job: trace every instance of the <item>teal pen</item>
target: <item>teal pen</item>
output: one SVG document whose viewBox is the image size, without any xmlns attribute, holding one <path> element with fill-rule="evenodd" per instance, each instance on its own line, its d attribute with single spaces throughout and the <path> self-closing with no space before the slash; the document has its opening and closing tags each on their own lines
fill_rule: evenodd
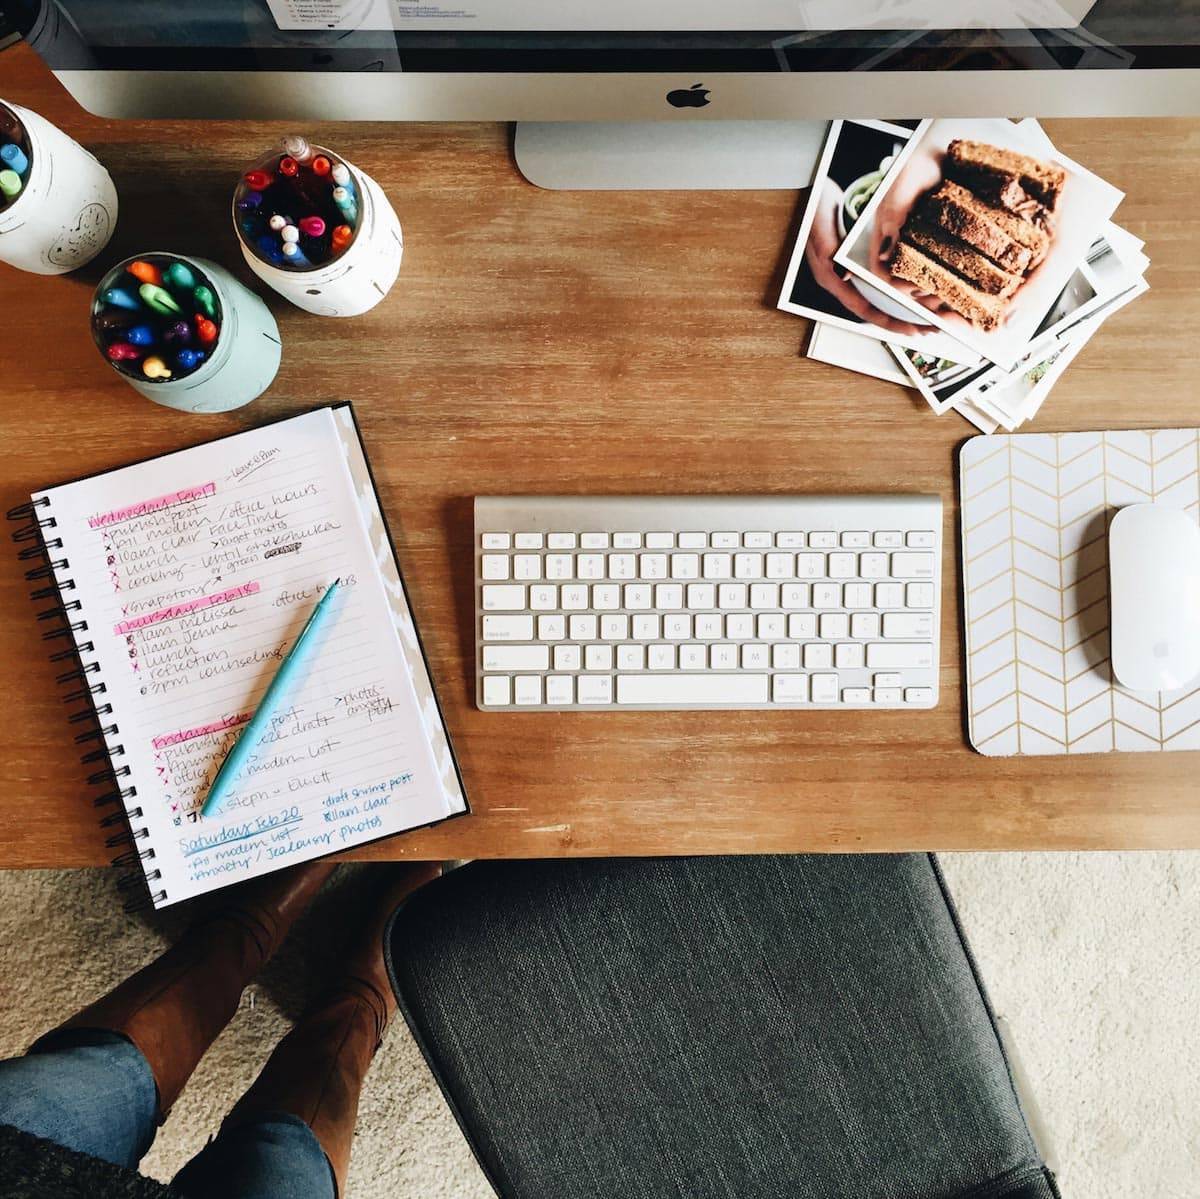
<svg viewBox="0 0 1200 1199">
<path fill-rule="evenodd" d="M 316 606 L 268 687 L 254 714 L 231 749 L 213 781 L 201 810 L 201 816 L 208 817 L 218 808 L 224 795 L 239 773 L 249 755 L 256 748 L 272 719 L 293 678 L 308 657 L 307 652 L 317 633 L 326 622 L 332 609 L 331 601 L 340 584 L 340 578 L 334 580 Z"/>
</svg>

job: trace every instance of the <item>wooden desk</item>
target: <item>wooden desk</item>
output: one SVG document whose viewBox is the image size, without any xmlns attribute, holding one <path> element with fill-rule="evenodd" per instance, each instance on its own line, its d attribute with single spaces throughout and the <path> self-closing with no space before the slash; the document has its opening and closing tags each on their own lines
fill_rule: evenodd
<svg viewBox="0 0 1200 1199">
<path fill-rule="evenodd" d="M 32 490 L 339 400 L 354 400 L 474 809 L 472 817 L 367 848 L 361 857 L 459 857 L 835 850 L 1200 847 L 1195 754 L 987 760 L 967 748 L 962 725 L 954 449 L 971 431 L 955 414 L 938 419 L 902 389 L 801 359 L 807 324 L 773 308 L 797 218 L 795 193 L 546 193 L 526 184 L 511 164 L 508 130 L 500 125 L 333 125 L 310 130 L 321 142 L 343 149 L 384 185 L 405 224 L 406 256 L 396 289 L 372 314 L 346 322 L 312 318 L 268 294 L 285 338 L 284 366 L 269 394 L 244 411 L 205 418 L 171 412 L 139 398 L 98 357 L 86 326 L 89 296 L 102 269 L 127 254 L 155 247 L 209 255 L 235 268 L 241 261 L 226 212 L 237 171 L 284 130 L 268 123 L 110 123 L 84 115 L 25 47 L 3 53 L 5 97 L 38 110 L 98 153 L 113 173 L 123 202 L 116 239 L 95 265 L 76 276 L 45 279 L 1 268 L 3 507 L 19 503 Z M 777 713 L 481 714 L 472 706 L 472 496 L 478 493 L 811 492 L 882 489 L 937 491 L 946 501 L 941 707 L 933 713 Z M 1050 121 L 1061 149 L 1128 191 L 1118 219 L 1148 241 L 1153 291 L 1114 317 L 1068 372 L 1036 424 L 1042 430 L 1196 424 L 1200 363 L 1200 208 L 1185 199 L 1200 193 L 1200 121 Z M 14 553 L 0 555 L 0 654 L 9 700 L 0 740 L 5 797 L 0 823 L 0 866 L 98 865 L 108 858 Z"/>
</svg>

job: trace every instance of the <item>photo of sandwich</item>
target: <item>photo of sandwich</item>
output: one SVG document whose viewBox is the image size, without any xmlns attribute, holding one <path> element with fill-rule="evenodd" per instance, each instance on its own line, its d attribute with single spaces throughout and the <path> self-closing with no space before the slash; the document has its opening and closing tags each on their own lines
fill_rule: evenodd
<svg viewBox="0 0 1200 1199">
<path fill-rule="evenodd" d="M 998 119 L 935 119 L 921 123 L 833 256 L 834 263 L 1005 369 L 1014 367 L 1122 199 L 1122 193 L 1010 121 Z"/>
</svg>

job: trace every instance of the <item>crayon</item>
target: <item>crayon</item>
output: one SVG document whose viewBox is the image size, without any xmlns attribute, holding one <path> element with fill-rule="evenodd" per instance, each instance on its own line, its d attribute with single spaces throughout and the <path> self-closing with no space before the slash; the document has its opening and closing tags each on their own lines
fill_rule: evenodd
<svg viewBox="0 0 1200 1199">
<path fill-rule="evenodd" d="M 285 155 L 280 159 L 279 166 L 279 171 L 281 175 L 287 178 L 294 178 L 299 174 L 300 168 L 300 164 L 292 156 Z"/>
<path fill-rule="evenodd" d="M 196 286 L 196 280 L 194 274 L 184 263 L 176 262 L 168 266 L 163 273 L 163 279 L 168 286 L 184 291 L 192 289 Z"/>
<path fill-rule="evenodd" d="M 23 183 L 16 171 L 9 169 L 0 170 L 0 191 L 6 199 L 11 199 L 19 195 L 23 187 Z"/>
<path fill-rule="evenodd" d="M 216 316 L 216 304 L 214 294 L 210 288 L 202 284 L 194 287 L 193 296 L 196 307 L 206 316 L 211 318 Z"/>
<path fill-rule="evenodd" d="M 313 149 L 307 139 L 301 135 L 292 134 L 284 137 L 281 144 L 284 154 L 290 157 L 299 163 L 307 163 L 313 157 Z"/>
<path fill-rule="evenodd" d="M 180 307 L 171 295 L 164 288 L 144 282 L 139 289 L 139 294 L 143 302 L 153 311 L 163 315 L 181 313 Z"/>
<path fill-rule="evenodd" d="M 146 357 L 142 364 L 143 375 L 151 379 L 168 379 L 172 377 L 172 373 L 161 358 L 156 356 Z"/>
<path fill-rule="evenodd" d="M 4 139 L 19 143 L 25 141 L 25 133 L 22 123 L 11 110 L 0 104 L 0 136 Z"/>
<path fill-rule="evenodd" d="M 176 354 L 176 364 L 181 370 L 190 371 L 206 359 L 205 351 L 190 349 L 183 349 Z"/>
<path fill-rule="evenodd" d="M 139 304 L 139 311 L 128 311 L 122 308 L 109 308 L 100 310 L 94 314 L 93 321 L 95 328 L 100 332 L 112 333 L 125 330 L 142 319 L 142 315 Z"/>
<path fill-rule="evenodd" d="M 243 212 L 252 212 L 258 209 L 263 201 L 263 196 L 261 192 L 257 191 L 250 191 L 237 200 L 237 208 Z"/>
<path fill-rule="evenodd" d="M 29 169 L 29 159 L 21 147 L 15 144 L 8 144 L 0 147 L 0 161 L 6 167 L 14 171 L 23 179 Z"/>
<path fill-rule="evenodd" d="M 302 268 L 307 268 L 313 266 L 297 242 L 285 242 L 281 249 L 289 265 Z"/>
<path fill-rule="evenodd" d="M 191 340 L 191 328 L 186 320 L 180 320 L 167 327 L 162 334 L 163 340 L 168 343 L 175 342 L 186 345 Z"/>
<path fill-rule="evenodd" d="M 218 329 L 214 322 L 197 313 L 194 318 L 194 322 L 197 338 L 202 346 L 211 346 L 216 340 L 218 333 Z"/>
<path fill-rule="evenodd" d="M 133 276 L 140 283 L 161 286 L 163 279 L 163 274 L 159 267 L 151 263 L 139 260 L 130 264 L 127 269 L 129 274 Z"/>
<path fill-rule="evenodd" d="M 339 186 L 333 189 L 333 200 L 341 213 L 350 225 L 356 224 L 358 215 L 357 204 L 354 198 L 345 186 Z"/>
<path fill-rule="evenodd" d="M 281 238 L 284 243 L 297 243 L 300 238 L 300 230 L 294 225 L 288 223 L 281 231 Z"/>
<path fill-rule="evenodd" d="M 325 233 L 326 225 L 324 219 L 318 216 L 310 216 L 301 219 L 298 223 L 300 232 L 311 238 L 319 238 Z"/>
<path fill-rule="evenodd" d="M 275 232 L 281 232 L 284 228 L 292 223 L 290 217 L 282 214 L 274 214 L 269 218 L 268 227 Z"/>
<path fill-rule="evenodd" d="M 340 186 L 346 186 L 350 181 L 350 173 L 347 166 L 343 163 L 332 164 L 331 171 L 331 176 L 334 183 Z"/>
<path fill-rule="evenodd" d="M 271 177 L 266 171 L 260 170 L 251 170 L 245 174 L 244 178 L 246 183 L 252 190 L 261 192 L 271 185 L 273 181 Z"/>
<path fill-rule="evenodd" d="M 102 293 L 101 300 L 105 303 L 115 307 L 133 311 L 141 311 L 141 305 L 137 297 L 125 289 L 111 288 Z"/>
<path fill-rule="evenodd" d="M 108 346 L 106 350 L 107 357 L 112 361 L 131 361 L 142 357 L 142 351 L 134 345 L 126 343 L 115 343 Z"/>
<path fill-rule="evenodd" d="M 138 325 L 125 330 L 125 340 L 133 346 L 146 347 L 152 345 L 155 340 L 155 332 L 149 325 Z"/>
<path fill-rule="evenodd" d="M 312 161 L 311 168 L 314 174 L 321 177 L 330 175 L 332 164 L 329 158 L 323 155 L 315 157 Z"/>
<path fill-rule="evenodd" d="M 349 245 L 353 238 L 353 228 L 349 225 L 344 224 L 335 227 L 332 233 L 332 245 L 334 253 L 340 253 Z"/>
</svg>

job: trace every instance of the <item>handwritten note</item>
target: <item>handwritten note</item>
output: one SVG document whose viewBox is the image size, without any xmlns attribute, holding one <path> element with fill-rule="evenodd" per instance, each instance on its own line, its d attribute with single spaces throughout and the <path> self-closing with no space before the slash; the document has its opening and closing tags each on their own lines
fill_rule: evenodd
<svg viewBox="0 0 1200 1199">
<path fill-rule="evenodd" d="M 329 409 L 53 491 L 53 505 L 90 639 L 137 795 L 127 800 L 135 825 L 145 825 L 168 901 L 447 816 L 463 803 L 447 790 L 424 725 L 410 657 L 402 638 L 339 429 Z M 342 581 L 336 612 L 302 678 L 259 742 L 215 818 L 198 813 L 210 783 L 322 593 L 335 577 Z"/>
</svg>

